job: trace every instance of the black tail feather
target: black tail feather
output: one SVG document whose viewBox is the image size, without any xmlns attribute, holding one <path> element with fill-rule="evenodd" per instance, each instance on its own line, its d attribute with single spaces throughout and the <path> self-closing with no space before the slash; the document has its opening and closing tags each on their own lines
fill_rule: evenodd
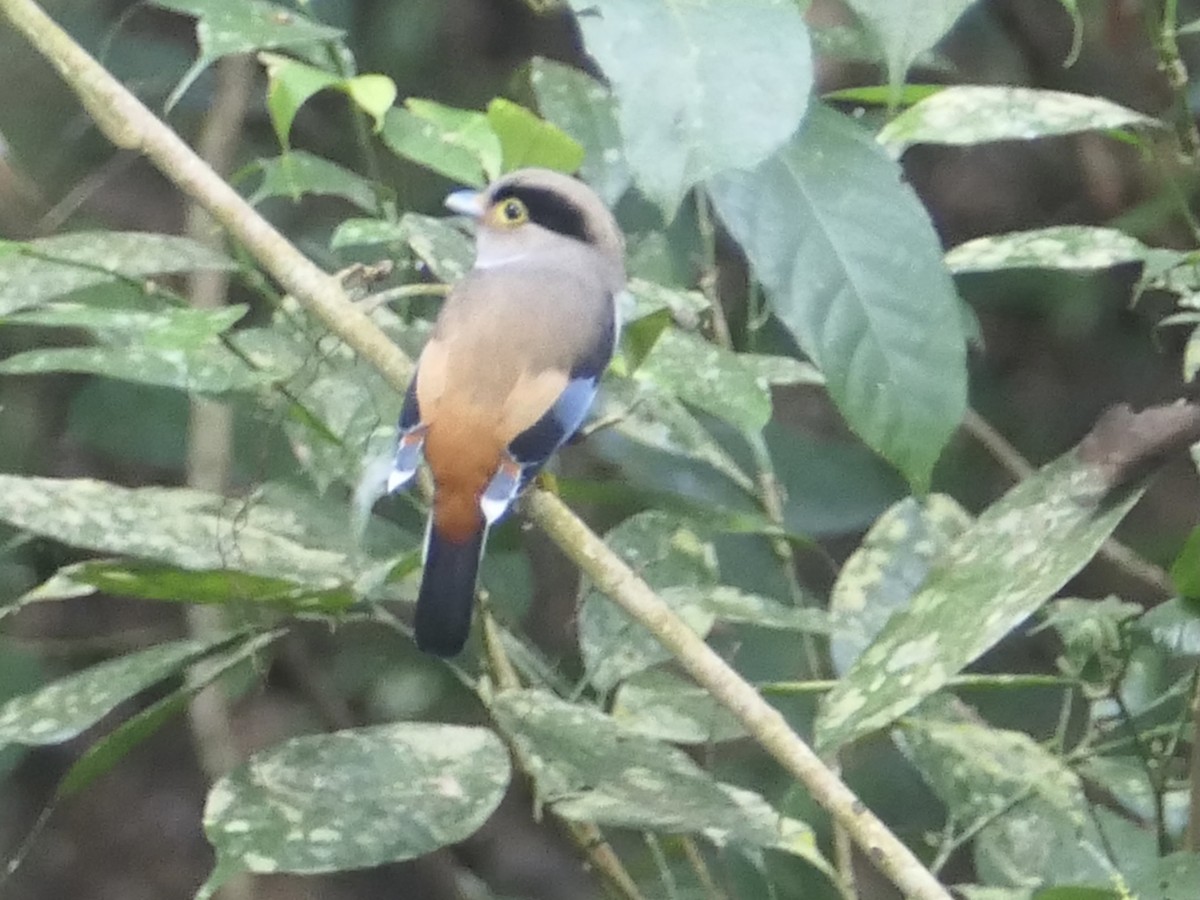
<svg viewBox="0 0 1200 900">
<path fill-rule="evenodd" d="M 428 534 L 423 576 L 418 596 L 415 619 L 415 638 L 419 650 L 444 657 L 453 656 L 461 651 L 469 635 L 478 571 L 486 536 L 486 527 L 463 542 L 454 542 L 440 535 L 436 527 L 431 527 Z"/>
</svg>

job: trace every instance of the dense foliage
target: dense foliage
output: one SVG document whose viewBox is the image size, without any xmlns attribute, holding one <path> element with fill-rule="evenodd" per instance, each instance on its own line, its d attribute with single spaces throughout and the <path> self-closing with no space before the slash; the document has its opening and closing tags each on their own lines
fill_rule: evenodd
<svg viewBox="0 0 1200 900">
<path fill-rule="evenodd" d="M 1174 105 L 1158 117 L 1082 92 L 982 84 L 910 84 L 913 66 L 955 80 L 938 42 L 980 12 L 970 0 L 850 0 L 846 25 L 815 27 L 791 0 L 575 0 L 557 13 L 581 43 L 574 64 L 533 56 L 476 108 L 405 94 L 392 76 L 360 70 L 361 36 L 314 3 L 293 8 L 240 0 L 149 0 L 165 21 L 195 20 L 198 56 L 178 81 L 145 87 L 148 55 L 101 57 L 170 121 L 203 120 L 229 90 L 265 109 L 270 152 L 233 131 L 229 182 L 327 271 L 410 358 L 419 350 L 441 295 L 471 265 L 471 237 L 432 201 L 448 185 L 478 185 L 527 164 L 577 172 L 614 207 L 629 237 L 630 296 L 622 345 L 585 438 L 569 450 L 555 487 L 656 592 L 829 758 L 938 877 L 970 900 L 1200 897 L 1200 608 L 1200 532 L 1151 535 L 1153 563 L 1108 540 L 1143 496 L 1160 456 L 1200 434 L 1124 413 L 1081 445 L 1030 471 L 975 409 L 988 394 L 969 379 L 969 357 L 987 358 L 989 303 L 1009 292 L 1058 290 L 1076 310 L 1102 282 L 1171 314 L 1140 321 L 1131 357 L 1157 358 L 1156 334 L 1185 335 L 1176 395 L 1200 367 L 1195 258 L 1200 232 L 1188 204 L 1200 151 L 1189 115 L 1175 2 L 1147 12 Z M 217 860 L 200 898 L 237 873 L 328 873 L 413 859 L 472 837 L 523 776 L 538 808 L 560 820 L 611 891 L 630 897 L 882 897 L 844 852 L 827 815 L 747 735 L 745 723 L 681 673 L 662 644 L 586 578 L 579 587 L 557 559 L 531 567 L 520 520 L 502 528 L 484 567 L 485 617 L 467 654 L 448 664 L 418 656 L 405 637 L 420 561 L 422 497 L 380 498 L 369 473 L 389 452 L 401 394 L 273 280 L 263 262 L 193 213 L 185 235 L 125 230 L 102 218 L 0 242 L 0 373 L 17 405 L 34 376 L 82 375 L 67 430 L 92 453 L 122 465 L 73 474 L 45 459 L 0 473 L 0 521 L 6 523 L 0 615 L 15 648 L 0 665 L 0 741 L 13 768 L 37 748 L 87 738 L 47 802 L 68 806 L 214 685 L 235 704 L 252 698 L 281 666 L 307 686 L 312 718 L 213 778 L 202 819 Z M 1151 185 L 1137 215 L 982 230 L 949 249 L 903 167 L 931 149 L 1069 140 L 1132 146 L 1132 164 Z M 169 636 L 86 658 L 60 678 L 17 649 L 42 608 L 112 599 L 218 610 Z M 1010 491 L 983 489 L 977 442 L 1020 476 Z M 1096 11 L 1063 2 L 1078 43 L 1060 63 L 1088 53 Z M 852 64 L 870 75 L 826 94 L 817 69 Z M 0 118 L 17 167 L 34 145 Z M 1118 576 L 1071 581 L 1101 555 Z M 213 277 L 231 302 L 197 301 Z M 233 419 L 228 430 L 208 424 L 214 402 Z M 1022 409 L 1000 405 L 996 418 L 1020 427 Z"/>
</svg>

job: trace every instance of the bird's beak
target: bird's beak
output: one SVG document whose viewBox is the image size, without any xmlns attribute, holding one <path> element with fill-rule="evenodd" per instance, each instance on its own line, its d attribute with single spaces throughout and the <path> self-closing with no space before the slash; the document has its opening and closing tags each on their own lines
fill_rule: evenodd
<svg viewBox="0 0 1200 900">
<path fill-rule="evenodd" d="M 459 190 L 448 195 L 444 202 L 446 207 L 453 212 L 474 219 L 479 219 L 484 211 L 481 193 L 471 190 Z"/>
</svg>

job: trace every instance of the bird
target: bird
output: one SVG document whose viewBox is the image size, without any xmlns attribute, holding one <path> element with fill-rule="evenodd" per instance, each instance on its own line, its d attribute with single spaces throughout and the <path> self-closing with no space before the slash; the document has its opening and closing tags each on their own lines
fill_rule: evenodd
<svg viewBox="0 0 1200 900">
<path fill-rule="evenodd" d="M 423 459 L 432 475 L 434 494 L 425 537 L 422 576 L 413 623 L 417 648 L 443 658 L 459 654 L 469 635 L 479 568 L 489 528 L 509 511 L 517 497 L 553 455 L 582 425 L 597 393 L 600 380 L 614 354 L 620 330 L 620 297 L 625 288 L 624 237 L 613 215 L 594 191 L 574 177 L 546 169 L 526 168 L 506 174 L 481 191 L 459 190 L 445 198 L 449 210 L 476 220 L 475 259 L 471 270 L 451 288 L 422 352 L 402 406 L 386 492 L 395 493 L 411 484 Z"/>
</svg>

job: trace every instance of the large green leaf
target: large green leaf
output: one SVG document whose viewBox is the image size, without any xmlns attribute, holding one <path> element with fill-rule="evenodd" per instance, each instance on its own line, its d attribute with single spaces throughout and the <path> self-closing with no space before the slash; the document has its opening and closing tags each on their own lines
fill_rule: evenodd
<svg viewBox="0 0 1200 900">
<path fill-rule="evenodd" d="M 234 570 L 296 581 L 321 587 L 334 587 L 344 582 L 352 568 L 343 554 L 303 544 L 304 527 L 295 514 L 286 509 L 184 489 L 154 488 L 129 489 L 89 479 L 51 479 L 0 474 L 0 519 L 14 526 L 74 546 L 97 552 L 159 561 L 191 570 Z"/>
<path fill-rule="evenodd" d="M 1123 489 L 1111 497 L 1104 473 L 1069 452 L 1027 479 L 986 510 L 946 550 L 907 609 L 893 616 L 878 637 L 824 700 L 815 726 L 819 745 L 830 748 L 887 725 L 947 684 L 948 680 L 1022 622 L 1089 561 L 1143 491 L 1140 487 Z"/>
<path fill-rule="evenodd" d="M 847 0 L 848 4 L 860 17 L 883 51 L 891 97 L 890 105 L 895 105 L 909 68 L 920 55 L 940 41 L 974 0 Z"/>
<path fill-rule="evenodd" d="M 215 310 L 167 308 L 154 311 L 134 310 L 66 303 L 15 313 L 11 321 L 45 326 L 89 329 L 102 344 L 91 347 L 35 349 L 11 357 L 0 364 L 0 374 L 35 374 L 64 371 L 87 373 L 195 392 L 213 394 L 258 389 L 281 375 L 253 367 L 216 338 L 246 313 L 242 305 Z"/>
<path fill-rule="evenodd" d="M 662 332 L 645 361 L 635 373 L 635 379 L 648 380 L 687 403 L 723 420 L 748 433 L 759 433 L 771 417 L 772 407 L 768 383 L 739 355 L 691 333 L 669 327 Z"/>
<path fill-rule="evenodd" d="M 580 166 L 582 178 L 611 206 L 615 205 L 632 183 L 632 175 L 626 162 L 615 110 L 615 101 L 606 87 L 585 73 L 566 65 L 539 57 L 533 60 L 530 80 L 541 114 L 580 143 L 584 150 L 584 158 Z"/>
<path fill-rule="evenodd" d="M 1016 802 L 1035 795 L 1067 817 L 1082 816 L 1084 801 L 1082 782 L 1062 758 L 1047 750 L 1025 733 L 994 728 L 976 722 L 910 717 L 896 730 L 900 745 L 911 762 L 946 807 L 949 815 L 960 827 L 969 828 L 998 814 Z"/>
<path fill-rule="evenodd" d="M 871 643 L 893 613 L 905 608 L 949 545 L 969 525 L 970 517 L 951 497 L 933 493 L 922 500 L 911 497 L 901 500 L 881 515 L 864 538 L 860 546 L 842 566 L 830 596 L 830 611 L 836 616 L 839 625 L 830 642 L 830 655 L 836 673 L 843 674 Z"/>
<path fill-rule="evenodd" d="M 638 187 L 671 218 L 689 187 L 727 169 L 754 167 L 782 144 L 798 126 L 807 108 L 813 80 L 810 39 L 798 6 L 789 0 L 740 0 L 720 3 L 688 0 L 570 0 L 582 30 L 586 49 L 599 63 L 612 86 L 618 103 L 617 116 L 627 159 Z"/>
<path fill-rule="evenodd" d="M 946 88 L 914 105 L 887 124 L 879 133 L 878 141 L 897 157 L 910 145 L 922 143 L 966 145 L 1005 140 L 1028 140 L 1048 136 L 1095 130 L 1107 130 L 1132 126 L 1156 126 L 1158 121 L 1103 98 L 1019 87 L 963 85 Z"/>
<path fill-rule="evenodd" d="M 414 858 L 467 838 L 484 823 L 502 799 L 511 776 L 507 750 L 494 733 L 484 728 L 409 722 L 295 738 L 256 755 L 212 786 L 204 812 L 204 828 L 218 855 L 217 868 L 197 897 L 208 897 L 233 871 L 318 873 L 368 867 Z"/>
<path fill-rule="evenodd" d="M 150 0 L 151 4 L 198 18 L 196 32 L 199 46 L 198 58 L 173 91 L 167 102 L 168 109 L 175 103 L 207 67 L 223 56 L 263 49 L 279 49 L 337 40 L 344 32 L 315 22 L 293 9 L 258 0 Z"/>
<path fill-rule="evenodd" d="M 715 842 L 777 849 L 799 855 L 828 872 L 828 867 L 814 844 L 811 830 L 802 823 L 783 818 L 758 794 L 716 781 L 681 750 L 621 728 L 611 717 L 588 707 L 565 702 L 547 691 L 533 689 L 501 693 L 491 704 L 496 722 L 514 744 L 535 784 L 539 798 L 565 819 L 612 826 L 677 833 L 699 832 Z"/>
<path fill-rule="evenodd" d="M 927 213 L 903 180 L 899 167 L 885 157 L 865 133 L 842 115 L 816 107 L 798 136 L 754 170 L 723 175 L 709 182 L 720 217 L 745 250 L 775 313 L 825 376 L 830 396 L 862 440 L 895 465 L 918 490 L 926 487 L 938 455 L 963 416 L 966 400 L 966 352 L 959 301 Z"/>
<path fill-rule="evenodd" d="M 426 167 L 459 184 L 482 187 L 488 179 L 478 152 L 473 148 L 453 139 L 454 135 L 427 118 L 422 118 L 409 109 L 395 107 L 388 111 L 380 135 L 384 143 L 393 153 Z M 496 167 L 499 166 L 500 149 L 497 142 L 494 152 Z M 481 113 L 474 113 L 481 119 L 487 123 Z M 494 136 L 488 129 L 486 134 Z"/>
<path fill-rule="evenodd" d="M 488 105 L 486 114 L 488 122 L 500 142 L 502 153 L 502 171 L 507 172 L 526 167 L 542 167 L 568 173 L 576 172 L 583 159 L 584 153 L 582 145 L 555 125 L 542 119 L 527 109 L 504 98 L 495 98 Z"/>
<path fill-rule="evenodd" d="M 6 245 L 7 252 L 0 254 L 0 315 L 5 315 L 81 289 L 120 280 L 140 281 L 152 275 L 177 273 L 203 269 L 232 269 L 232 260 L 217 251 L 185 238 L 169 235 L 127 232 L 81 232 Z"/>
<path fill-rule="evenodd" d="M 1128 892 L 1124 872 L 1143 867 L 1158 856 L 1152 831 L 1108 809 L 1079 807 L 1067 811 L 1035 795 L 1012 808 L 979 832 L 972 846 L 975 866 L 981 878 L 995 884 L 1041 888 L 1034 896 L 1038 900 L 1110 900 L 1108 894 L 1097 895 L 1092 891 L 1117 889 L 1116 900 L 1185 900 L 1190 894 Z"/>
<path fill-rule="evenodd" d="M 0 710 L 0 744 L 42 745 L 60 743 L 76 736 L 94 724 L 121 703 L 183 668 L 186 664 L 229 639 L 227 634 L 205 641 L 181 641 L 166 643 L 104 662 L 57 680 L 32 693 L 9 700 Z"/>
</svg>

